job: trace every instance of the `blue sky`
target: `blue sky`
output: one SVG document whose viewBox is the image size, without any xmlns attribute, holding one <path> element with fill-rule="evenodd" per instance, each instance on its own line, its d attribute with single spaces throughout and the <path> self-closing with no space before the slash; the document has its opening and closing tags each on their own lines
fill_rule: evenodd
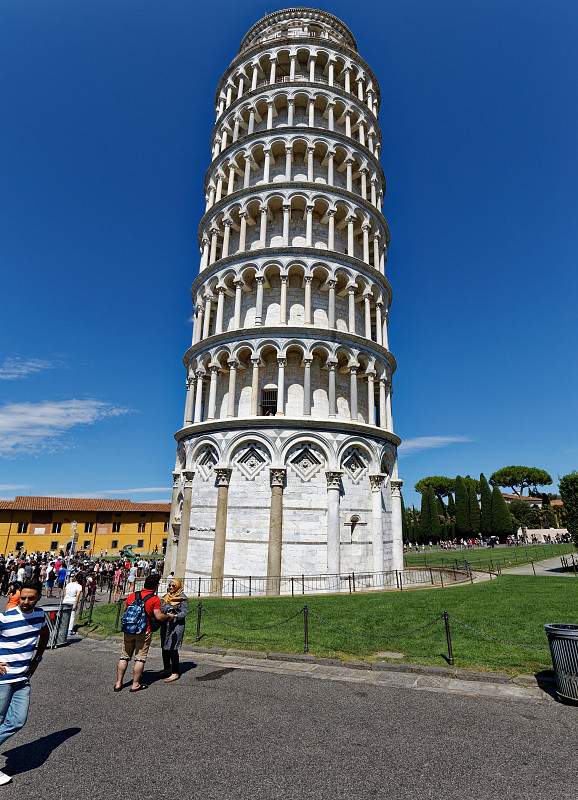
<svg viewBox="0 0 578 800">
<path fill-rule="evenodd" d="M 0 266 L 3 303 L 0 345 L 0 497 L 18 493 L 110 495 L 153 500 L 167 498 L 174 457 L 173 434 L 182 420 L 184 377 L 181 357 L 190 339 L 190 285 L 198 265 L 196 226 L 202 211 L 202 181 L 208 162 L 215 85 L 248 27 L 273 7 L 270 2 L 113 0 L 3 0 L 0 15 L 0 91 L 3 121 L 0 130 Z M 408 443 L 399 464 L 412 503 L 414 482 L 426 474 L 486 473 L 510 463 L 538 465 L 556 476 L 578 467 L 577 402 L 578 105 L 576 96 L 578 8 L 574 0 L 389 0 L 353 6 L 347 2 L 319 3 L 348 22 L 381 84 L 382 158 L 389 186 L 385 209 L 393 233 L 388 270 L 395 291 L 389 339 L 399 365 L 395 381 L 394 416 L 397 431 Z"/>
</svg>

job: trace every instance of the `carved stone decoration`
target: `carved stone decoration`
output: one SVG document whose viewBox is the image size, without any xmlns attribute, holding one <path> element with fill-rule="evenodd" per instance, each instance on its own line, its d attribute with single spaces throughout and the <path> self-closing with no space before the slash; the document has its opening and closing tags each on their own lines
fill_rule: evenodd
<svg viewBox="0 0 578 800">
<path fill-rule="evenodd" d="M 271 486 L 279 486 L 283 487 L 285 482 L 286 470 L 285 468 L 270 468 L 270 482 Z"/>
<path fill-rule="evenodd" d="M 373 491 L 379 491 L 382 489 L 386 475 L 381 473 L 376 474 L 370 474 L 369 477 L 371 489 Z"/>
<path fill-rule="evenodd" d="M 175 489 L 179 486 L 180 476 L 180 472 L 176 471 L 172 473 L 173 481 L 173 489 Z"/>
<path fill-rule="evenodd" d="M 180 442 L 177 448 L 177 461 L 181 469 L 185 468 L 186 462 L 186 451 L 183 442 Z"/>
<path fill-rule="evenodd" d="M 203 481 L 208 481 L 213 472 L 218 460 L 217 454 L 212 447 L 206 447 L 197 461 L 197 469 Z"/>
<path fill-rule="evenodd" d="M 354 484 L 358 484 L 368 471 L 367 461 L 365 456 L 359 448 L 355 447 L 351 447 L 347 449 L 342 462 L 342 465 L 353 482 Z"/>
<path fill-rule="evenodd" d="M 322 466 L 324 460 L 322 455 L 315 452 L 313 448 L 309 445 L 305 445 L 293 455 L 289 457 L 289 465 L 305 483 L 309 481 L 314 475 L 318 473 Z"/>
<path fill-rule="evenodd" d="M 180 493 L 177 499 L 177 501 L 174 516 L 174 523 L 180 523 L 182 517 L 183 497 L 182 493 Z"/>
<path fill-rule="evenodd" d="M 235 460 L 235 464 L 247 480 L 254 480 L 268 462 L 268 456 L 262 448 L 257 445 L 252 444 L 241 452 Z"/>
<path fill-rule="evenodd" d="M 398 479 L 393 479 L 390 481 L 391 491 L 392 497 L 399 498 L 401 497 L 401 488 L 403 484 L 403 481 Z"/>
<path fill-rule="evenodd" d="M 326 471 L 327 489 L 341 489 L 341 478 L 343 473 L 340 471 Z"/>
<path fill-rule="evenodd" d="M 215 474 L 215 483 L 217 487 L 225 487 L 229 486 L 232 471 L 231 468 L 217 468 L 214 470 Z"/>
</svg>

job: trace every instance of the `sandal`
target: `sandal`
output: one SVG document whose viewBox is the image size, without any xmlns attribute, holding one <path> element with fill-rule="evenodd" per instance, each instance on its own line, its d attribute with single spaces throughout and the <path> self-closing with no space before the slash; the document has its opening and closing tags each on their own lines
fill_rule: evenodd
<svg viewBox="0 0 578 800">
<path fill-rule="evenodd" d="M 134 693 L 142 691 L 147 689 L 149 685 L 143 684 L 142 684 L 137 688 L 136 689 L 131 687 L 129 691 L 130 693 Z"/>
<path fill-rule="evenodd" d="M 114 686 L 116 687 L 113 687 L 113 691 L 116 693 L 121 692 L 123 687 L 122 686 L 118 687 Z"/>
</svg>

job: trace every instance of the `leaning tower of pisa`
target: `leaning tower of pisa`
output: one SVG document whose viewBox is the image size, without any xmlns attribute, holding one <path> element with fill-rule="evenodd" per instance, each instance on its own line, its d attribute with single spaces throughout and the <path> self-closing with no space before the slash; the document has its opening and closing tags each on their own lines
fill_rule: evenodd
<svg viewBox="0 0 578 800">
<path fill-rule="evenodd" d="M 183 427 L 176 433 L 177 451 L 166 567 L 181 576 L 212 578 L 217 591 L 227 577 L 264 576 L 270 592 L 279 592 L 279 576 L 380 572 L 403 567 L 400 487 L 397 469 L 398 438 L 392 430 L 391 391 L 395 361 L 388 344 L 387 321 L 392 294 L 387 275 L 388 226 L 382 212 L 385 178 L 380 164 L 379 87 L 371 69 L 359 54 L 351 30 L 329 12 L 297 7 L 266 15 L 249 30 L 217 87 L 210 164 L 205 177 L 206 209 L 199 225 L 200 267 L 193 284 L 194 333 L 184 357 L 187 389 Z"/>
</svg>

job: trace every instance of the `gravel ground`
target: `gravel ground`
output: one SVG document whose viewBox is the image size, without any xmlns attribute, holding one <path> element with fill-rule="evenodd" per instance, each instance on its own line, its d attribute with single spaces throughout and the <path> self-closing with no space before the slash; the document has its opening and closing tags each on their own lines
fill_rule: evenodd
<svg viewBox="0 0 578 800">
<path fill-rule="evenodd" d="M 15 780 L 0 790 L 3 797 L 108 798 L 132 800 L 201 798 L 205 800 L 272 798 L 403 798 L 533 800 L 575 798 L 575 744 L 578 731 L 578 710 L 553 702 L 537 704 L 312 679 L 301 675 L 280 675 L 208 664 L 184 664 L 187 670 L 180 681 L 168 686 L 154 679 L 161 662 L 157 651 L 151 651 L 146 675 L 151 688 L 139 694 L 112 694 L 116 644 L 86 640 L 46 655 L 34 679 L 31 712 L 27 726 L 3 746 L 7 770 Z"/>
</svg>

